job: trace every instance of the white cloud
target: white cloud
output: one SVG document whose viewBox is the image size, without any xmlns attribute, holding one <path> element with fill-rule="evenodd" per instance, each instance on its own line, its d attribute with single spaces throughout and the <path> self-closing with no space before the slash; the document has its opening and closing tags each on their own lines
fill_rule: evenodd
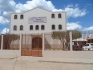
<svg viewBox="0 0 93 70">
<path fill-rule="evenodd" d="M 32 9 L 36 7 L 42 7 L 43 8 L 51 11 L 55 9 L 55 8 L 51 1 L 41 0 L 34 0 L 30 1 L 27 1 L 26 4 L 20 4 L 22 3 L 16 4 L 16 12 L 18 10 L 22 11 L 26 11 Z"/>
<path fill-rule="evenodd" d="M 69 23 L 68 21 L 67 26 L 67 30 L 72 30 L 81 29 L 83 27 L 78 23 L 80 22 L 71 22 Z"/>
<path fill-rule="evenodd" d="M 15 6 L 16 2 L 15 4 L 14 0 L 0 0 L 0 9 L 1 11 L 5 11 L 9 12 L 10 11 L 14 11 L 15 10 Z"/>
<path fill-rule="evenodd" d="M 0 0 L 0 12 L 2 12 L 2 16 L 0 13 L 0 24 L 10 23 L 9 22 L 9 14 L 12 12 L 22 12 L 32 9 L 36 7 L 41 7 L 48 10 L 53 11 L 67 11 L 67 17 L 71 18 L 69 17 L 71 17 L 75 18 L 84 16 L 85 14 L 86 16 L 86 10 L 85 9 L 81 9 L 77 6 L 79 5 L 77 3 L 75 6 L 71 4 L 70 4 L 66 6 L 64 7 L 66 8 L 60 9 L 55 8 L 55 7 L 52 3 L 51 1 L 41 0 L 33 0 L 29 1 L 31 0 L 27 1 L 25 1 L 27 2 L 23 4 L 21 3 L 17 3 L 13 0 Z M 67 29 L 69 30 L 80 29 L 83 27 L 77 22 L 68 22 L 67 25 Z M 5 28 L 2 30 L 2 33 L 7 33 L 5 32 L 6 30 L 6 28 Z M 9 32 L 9 29 L 8 30 Z"/>
<path fill-rule="evenodd" d="M 86 14 L 86 10 L 84 9 L 80 10 L 78 7 L 72 8 L 74 7 L 67 6 L 65 9 L 66 12 L 67 10 L 67 15 L 68 17 L 72 17 L 76 18 L 77 17 L 81 17 L 85 15 Z"/>
<path fill-rule="evenodd" d="M 1 14 L 3 14 L 3 17 L 10 21 L 9 19 L 10 15 L 11 12 L 7 12 L 5 11 Z"/>
<path fill-rule="evenodd" d="M 13 0 L 0 0 L 0 10 L 3 14 L 4 15 L 0 15 L 1 16 L 5 19 L 6 19 L 5 21 L 1 21 L 0 19 L 0 22 L 8 23 L 7 22 L 6 20 L 10 21 L 9 20 L 9 14 L 12 12 L 22 12 L 32 9 L 36 7 L 41 7 L 48 10 L 53 11 L 67 11 L 67 15 L 68 17 L 72 17 L 76 18 L 77 17 L 81 17 L 85 15 L 86 14 L 86 10 L 84 9 L 79 9 L 78 4 L 75 5 L 75 9 L 74 6 L 70 4 L 71 5 L 67 5 L 64 9 L 56 9 L 54 5 L 53 5 L 51 1 L 41 0 L 33 0 L 29 1 L 31 0 L 27 1 L 25 1 L 27 2 L 23 4 L 21 3 L 17 3 Z"/>
<path fill-rule="evenodd" d="M 84 28 L 84 30 L 93 30 L 93 26 L 89 26 L 91 27 Z"/>
<path fill-rule="evenodd" d="M 81 17 L 85 15 L 86 14 L 86 10 L 84 9 L 82 9 L 80 10 L 77 3 L 75 6 L 75 9 L 74 6 L 72 4 L 68 5 L 63 9 L 56 9 L 54 5 L 53 5 L 51 1 L 41 0 L 34 0 L 30 1 L 27 1 L 26 4 L 20 4 L 22 3 L 16 4 L 16 12 L 19 12 L 29 10 L 36 7 L 41 7 L 48 10 L 53 11 L 67 11 L 67 15 L 68 17 L 72 17 L 76 18 L 77 17 Z"/>
<path fill-rule="evenodd" d="M 78 30 L 87 31 L 91 31 L 92 30 L 93 32 L 93 26 L 87 27 L 85 28 L 80 25 L 79 22 L 68 22 L 67 25 L 67 30 Z"/>
<path fill-rule="evenodd" d="M 9 20 L 8 20 L 2 16 L 0 16 L 0 23 L 2 24 L 9 23 Z"/>
<path fill-rule="evenodd" d="M 8 33 L 9 31 L 9 29 L 8 28 L 4 28 L 1 33 L 4 34 Z"/>
</svg>

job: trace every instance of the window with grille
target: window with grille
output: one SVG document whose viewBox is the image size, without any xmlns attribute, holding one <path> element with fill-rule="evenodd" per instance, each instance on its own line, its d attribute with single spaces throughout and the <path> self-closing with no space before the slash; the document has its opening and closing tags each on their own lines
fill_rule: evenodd
<svg viewBox="0 0 93 70">
<path fill-rule="evenodd" d="M 23 30 L 23 25 L 20 25 L 20 30 Z"/>
<path fill-rule="evenodd" d="M 62 25 L 59 25 L 58 28 L 61 29 L 62 29 Z"/>
<path fill-rule="evenodd" d="M 24 16 L 22 15 L 20 15 L 20 19 L 23 19 Z"/>
<path fill-rule="evenodd" d="M 36 25 L 36 30 L 39 30 L 39 25 Z"/>
<path fill-rule="evenodd" d="M 55 14 L 53 14 L 52 13 L 51 18 L 55 18 Z"/>
<path fill-rule="evenodd" d="M 55 30 L 55 25 L 52 25 L 52 30 Z"/>
<path fill-rule="evenodd" d="M 30 25 L 30 30 L 33 30 L 33 25 Z"/>
<path fill-rule="evenodd" d="M 41 30 L 44 30 L 45 29 L 44 25 L 41 25 Z"/>
<path fill-rule="evenodd" d="M 17 26 L 15 25 L 14 24 L 13 30 L 17 30 Z"/>
<path fill-rule="evenodd" d="M 14 19 L 17 19 L 17 15 L 14 15 Z"/>
<path fill-rule="evenodd" d="M 59 12 L 58 17 L 59 18 L 61 18 L 61 14 Z"/>
</svg>

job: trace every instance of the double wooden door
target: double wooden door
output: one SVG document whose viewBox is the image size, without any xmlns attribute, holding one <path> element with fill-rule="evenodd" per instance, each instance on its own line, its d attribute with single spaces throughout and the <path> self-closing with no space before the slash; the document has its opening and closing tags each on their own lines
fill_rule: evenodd
<svg viewBox="0 0 93 70">
<path fill-rule="evenodd" d="M 22 50 L 22 55 L 25 56 L 42 56 L 42 38 L 38 37 L 36 37 L 32 39 L 32 45 L 31 50 Z"/>
</svg>

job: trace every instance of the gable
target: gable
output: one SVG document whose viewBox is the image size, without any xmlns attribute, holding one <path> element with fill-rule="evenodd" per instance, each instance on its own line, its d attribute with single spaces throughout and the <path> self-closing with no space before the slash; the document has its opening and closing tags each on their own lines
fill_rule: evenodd
<svg viewBox="0 0 93 70">
<path fill-rule="evenodd" d="M 41 11 L 52 12 L 52 11 L 47 10 L 39 7 L 35 7 L 37 8 L 34 8 L 23 13 L 26 13 L 32 11 L 37 11 L 37 12 L 41 10 Z"/>
</svg>

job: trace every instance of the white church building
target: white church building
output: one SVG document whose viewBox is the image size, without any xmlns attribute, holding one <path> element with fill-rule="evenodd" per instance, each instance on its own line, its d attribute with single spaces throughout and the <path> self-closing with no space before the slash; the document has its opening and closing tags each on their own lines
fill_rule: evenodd
<svg viewBox="0 0 93 70">
<path fill-rule="evenodd" d="M 47 33 L 55 31 L 62 31 L 66 30 L 66 12 L 65 11 L 63 12 L 64 11 L 60 12 L 54 12 L 50 11 L 37 7 L 35 8 L 25 12 L 19 13 L 13 13 L 11 14 L 10 23 L 10 34 L 13 34 L 11 33 L 16 34 L 28 34 L 31 33 L 29 34 L 38 33 Z"/>
<path fill-rule="evenodd" d="M 62 48 L 62 44 L 61 44 L 60 40 L 55 39 L 57 40 L 52 39 L 51 34 L 51 32 L 56 31 L 66 31 L 67 27 L 66 29 L 66 12 L 64 11 L 54 12 L 50 11 L 37 7 L 35 8 L 25 12 L 19 13 L 13 13 L 11 14 L 10 25 L 10 34 L 22 34 L 22 41 L 21 45 L 20 45 L 22 49 L 21 51 L 21 55 L 36 56 L 44 56 L 44 50 L 48 48 L 48 49 L 51 48 Z M 12 43 L 12 44 L 16 44 L 17 42 L 15 41 L 13 42 Z M 27 49 L 27 48 L 31 50 L 24 50 L 24 48 Z M 19 45 L 15 45 L 16 48 Z"/>
<path fill-rule="evenodd" d="M 8 41 L 5 36 L 5 35 L 3 36 L 2 34 L 1 47 L 2 52 L 1 50 L 0 52 L 4 55 L 3 50 L 7 49 L 7 51 L 5 51 L 9 53 L 9 55 L 12 55 L 13 50 L 12 52 L 10 49 L 15 49 L 14 51 L 18 54 L 16 55 L 23 56 L 44 56 L 49 54 L 44 52 L 46 51 L 45 50 L 57 49 L 61 49 L 62 51 L 62 44 L 59 39 L 54 39 L 51 37 L 51 33 L 54 31 L 66 31 L 66 13 L 65 11 L 55 12 L 50 11 L 37 7 L 35 8 L 25 12 L 19 13 L 11 13 L 10 18 L 10 25 L 9 34 L 16 34 L 21 38 L 16 39 L 12 41 L 11 42 L 8 46 L 7 43 L 9 42 L 3 42 L 6 40 Z M 51 54 L 52 56 L 52 53 Z"/>
<path fill-rule="evenodd" d="M 59 12 L 57 11 L 57 12 L 50 11 L 37 7 L 35 8 L 25 12 L 21 12 L 21 13 L 11 13 L 11 16 L 10 16 L 10 29 L 9 32 L 10 34 L 9 34 L 10 36 L 8 36 L 8 34 L 5 35 L 1 35 L 1 42 L 0 43 L 1 43 L 1 47 L 0 47 L 0 58 L 4 57 L 5 58 L 6 57 L 6 58 L 9 57 L 10 58 L 10 57 L 18 57 L 18 56 L 42 56 L 42 57 L 53 57 L 53 58 L 57 58 L 58 57 L 58 58 L 61 57 L 61 58 L 84 58 L 85 59 L 85 58 L 93 59 L 93 55 L 92 54 L 93 54 L 93 51 L 73 51 L 73 49 L 72 49 L 72 32 L 69 33 L 69 36 L 70 36 L 70 47 L 66 45 L 68 47 L 68 49 L 66 48 L 66 50 L 63 50 L 63 46 L 62 43 L 60 42 L 60 40 L 57 39 L 54 39 L 51 37 L 51 32 L 53 32 L 53 31 L 66 31 L 67 29 L 66 27 L 68 27 L 66 26 L 66 16 L 67 16 L 65 11 L 60 11 Z M 17 34 L 17 36 L 18 38 L 16 38 L 16 39 L 14 38 L 16 35 L 12 35 L 12 34 Z M 9 44 L 7 44 L 9 39 L 13 41 L 9 42 Z M 14 36 L 14 37 L 11 37 L 11 36 Z M 6 37 L 7 35 L 8 37 Z M 13 39 L 10 38 L 13 38 Z M 7 48 L 8 47 L 8 48 Z M 70 49 L 69 49 L 70 48 Z M 86 55 L 85 55 L 86 54 Z"/>
</svg>

